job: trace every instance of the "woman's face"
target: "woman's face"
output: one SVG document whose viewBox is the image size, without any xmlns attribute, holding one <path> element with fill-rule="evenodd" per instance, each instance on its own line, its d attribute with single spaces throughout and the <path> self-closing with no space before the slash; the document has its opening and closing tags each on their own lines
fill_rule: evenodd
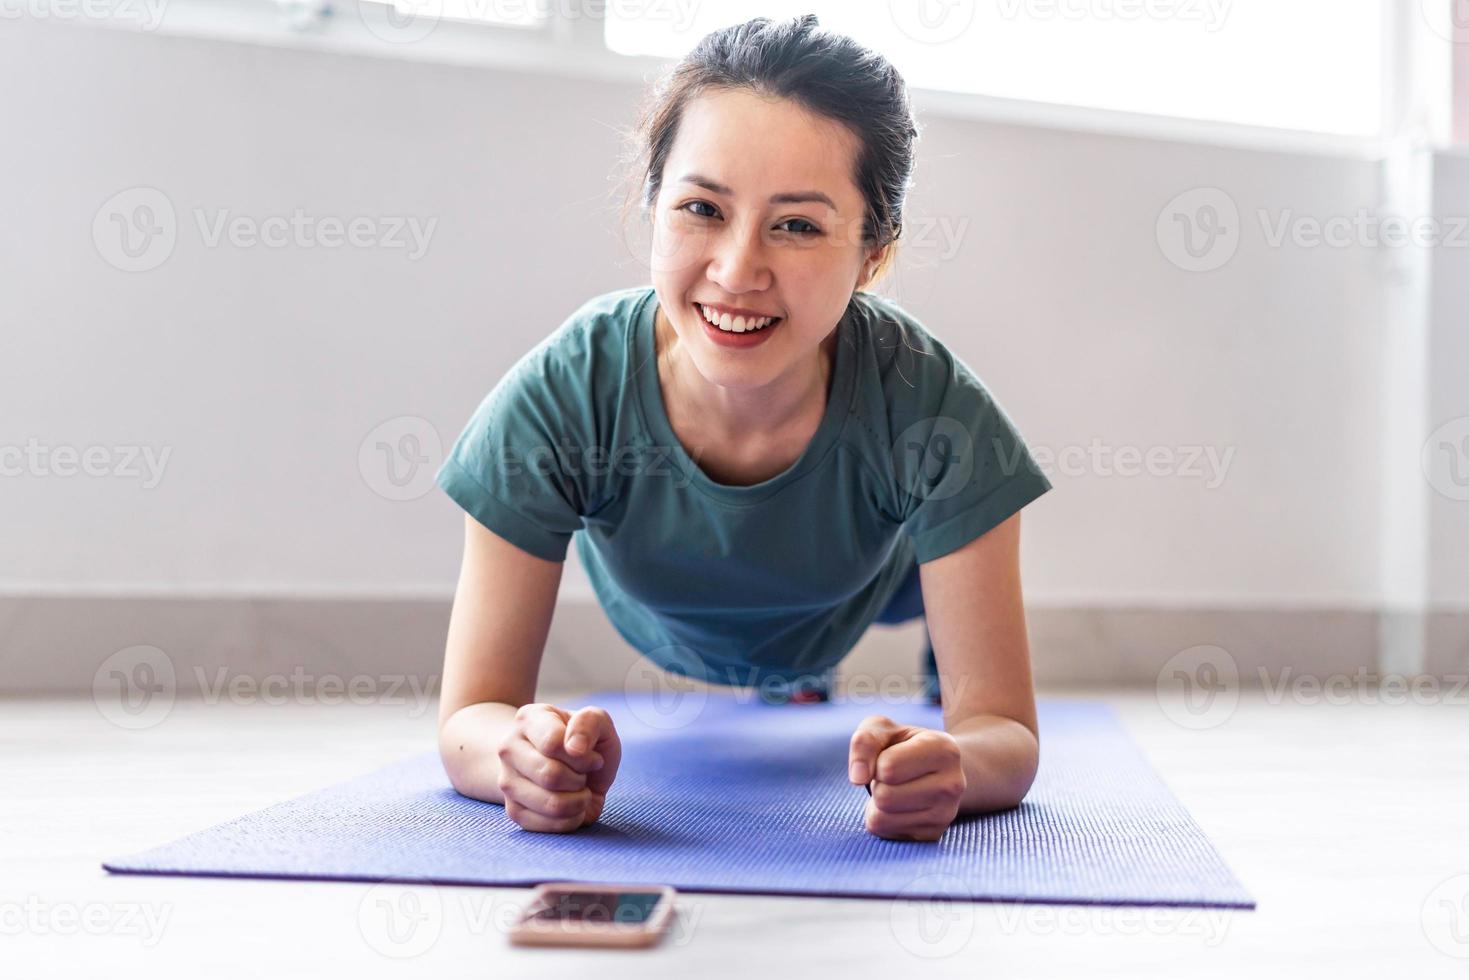
<svg viewBox="0 0 1469 980">
<path fill-rule="evenodd" d="M 654 210 L 652 277 L 660 306 L 698 370 L 710 383 L 731 388 L 758 388 L 811 361 L 844 312 L 854 290 L 870 273 L 882 251 L 865 248 L 860 237 L 866 204 L 852 177 L 859 142 L 845 126 L 811 113 L 790 100 L 764 98 L 738 88 L 708 93 L 686 105 L 675 142 L 669 153 Z M 741 309 L 781 318 L 757 332 L 723 333 L 704 319 L 699 303 Z"/>
</svg>

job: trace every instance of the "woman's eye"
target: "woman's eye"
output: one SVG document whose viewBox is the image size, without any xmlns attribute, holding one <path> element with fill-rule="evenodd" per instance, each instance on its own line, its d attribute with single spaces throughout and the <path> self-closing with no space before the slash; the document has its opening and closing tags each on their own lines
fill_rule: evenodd
<svg viewBox="0 0 1469 980">
<path fill-rule="evenodd" d="M 804 219 L 794 218 L 782 223 L 783 226 L 793 224 L 801 227 L 790 228 L 786 229 L 800 235 L 806 235 L 819 234 L 820 230 L 810 222 Z"/>
<path fill-rule="evenodd" d="M 790 233 L 802 236 L 820 235 L 820 229 L 806 219 L 796 218 L 790 218 L 780 223 L 777 227 Z M 698 217 L 709 218 L 718 217 L 718 210 L 711 203 L 701 200 L 694 200 L 680 206 L 678 210 L 693 214 Z M 695 209 L 697 208 L 708 208 L 709 214 Z"/>
</svg>

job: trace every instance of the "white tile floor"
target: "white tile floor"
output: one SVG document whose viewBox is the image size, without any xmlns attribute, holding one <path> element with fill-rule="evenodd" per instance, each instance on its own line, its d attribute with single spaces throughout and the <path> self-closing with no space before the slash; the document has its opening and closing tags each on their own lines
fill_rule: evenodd
<svg viewBox="0 0 1469 980">
<path fill-rule="evenodd" d="M 433 708 L 180 703 L 153 729 L 126 732 L 105 721 L 90 701 L 0 701 L 0 884 L 0 967 L 6 977 L 558 976 L 593 966 L 600 977 L 812 975 L 1002 977 L 1403 977 L 1469 977 L 1469 705 L 1398 705 L 1269 703 L 1264 694 L 1245 694 L 1233 716 L 1206 731 L 1176 726 L 1151 691 L 1042 691 L 1042 695 L 1103 697 L 1116 707 L 1131 733 L 1260 904 L 1256 912 L 1118 909 L 984 903 L 942 907 L 908 902 L 683 894 L 674 933 L 654 951 L 524 950 L 508 946 L 499 925 L 526 897 L 524 888 L 427 888 L 417 897 L 440 910 L 407 941 L 394 945 L 373 911 L 382 895 L 362 884 L 107 875 L 98 866 L 101 858 L 142 849 L 432 747 Z"/>
</svg>

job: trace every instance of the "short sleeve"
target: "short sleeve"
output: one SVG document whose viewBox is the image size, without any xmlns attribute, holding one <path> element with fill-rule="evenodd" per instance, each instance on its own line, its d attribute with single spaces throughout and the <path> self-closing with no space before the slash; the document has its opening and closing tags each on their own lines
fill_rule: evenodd
<svg viewBox="0 0 1469 980">
<path fill-rule="evenodd" d="M 897 434 L 891 451 L 903 529 L 911 538 L 918 563 L 945 555 L 992 529 L 1053 487 L 1035 460 L 1012 421 L 966 364 L 941 345 L 935 345 L 923 360 L 929 362 L 915 386 L 916 406 L 893 419 Z"/>
<path fill-rule="evenodd" d="M 583 526 L 582 515 L 588 512 L 593 491 L 571 448 L 594 444 L 588 433 L 595 427 L 587 385 L 578 383 L 578 366 L 568 362 L 564 344 L 544 343 L 525 355 L 493 388 L 482 401 L 449 452 L 436 477 L 437 485 L 482 525 L 531 554 L 552 561 L 564 561 L 573 533 Z"/>
</svg>

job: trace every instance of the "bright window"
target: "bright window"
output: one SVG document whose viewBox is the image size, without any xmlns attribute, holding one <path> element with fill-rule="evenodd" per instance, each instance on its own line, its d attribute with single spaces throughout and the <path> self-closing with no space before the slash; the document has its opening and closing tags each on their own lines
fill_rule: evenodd
<svg viewBox="0 0 1469 980">
<path fill-rule="evenodd" d="M 780 18 L 815 12 L 824 26 L 849 35 L 889 57 L 912 86 L 1033 101 L 1338 134 L 1375 135 L 1381 130 L 1383 0 L 844 0 L 607 0 L 607 45 L 617 53 L 680 57 L 709 31 L 757 16 Z"/>
<path fill-rule="evenodd" d="M 503 26 L 524 27 L 537 27 L 546 21 L 547 0 L 391 0 L 391 4 L 401 15 L 490 23 Z"/>
</svg>

